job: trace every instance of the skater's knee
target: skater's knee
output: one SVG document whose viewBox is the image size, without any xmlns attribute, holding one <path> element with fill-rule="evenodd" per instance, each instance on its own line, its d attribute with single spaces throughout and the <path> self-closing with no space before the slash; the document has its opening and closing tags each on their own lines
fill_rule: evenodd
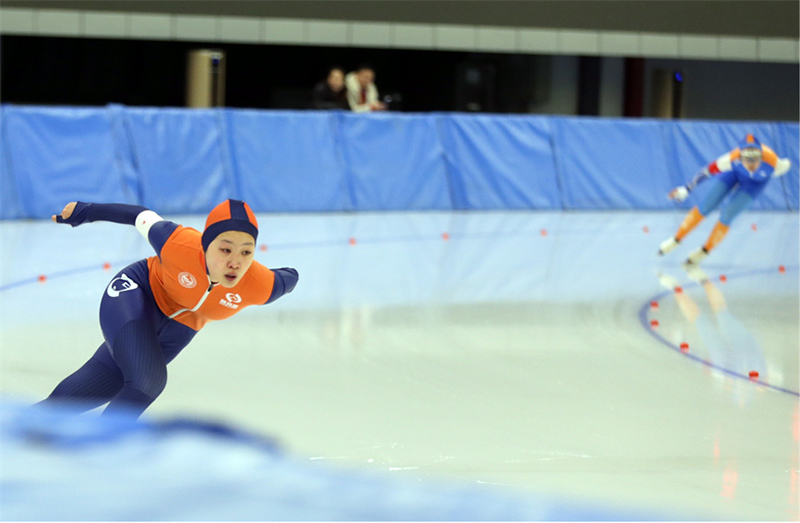
<svg viewBox="0 0 800 523">
<path fill-rule="evenodd" d="M 716 202 L 704 202 L 697 206 L 697 211 L 701 218 L 705 218 L 709 214 L 716 208 L 717 204 Z"/>
<path fill-rule="evenodd" d="M 719 221 L 726 226 L 730 226 L 734 220 L 743 210 L 744 206 L 729 206 L 724 208 L 720 214 Z"/>
<path fill-rule="evenodd" d="M 153 400 L 157 398 L 162 393 L 166 386 L 167 380 L 167 376 L 166 365 L 162 368 L 151 368 L 148 373 L 125 380 L 126 387 L 137 391 Z"/>
<path fill-rule="evenodd" d="M 117 334 L 111 346 L 112 355 L 124 378 L 125 387 L 130 390 L 134 390 L 154 399 L 163 391 L 167 381 L 167 369 L 160 345 L 152 325 L 143 320 L 131 321 L 122 327 Z"/>
</svg>

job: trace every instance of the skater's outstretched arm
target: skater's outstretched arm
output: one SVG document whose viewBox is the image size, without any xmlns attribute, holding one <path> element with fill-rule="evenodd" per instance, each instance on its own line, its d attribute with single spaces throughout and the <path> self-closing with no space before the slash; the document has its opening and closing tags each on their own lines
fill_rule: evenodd
<svg viewBox="0 0 800 523">
<path fill-rule="evenodd" d="M 134 225 L 136 217 L 142 212 L 148 210 L 144 207 L 135 205 L 123 204 L 104 204 L 77 202 L 70 202 L 64 208 L 59 215 L 52 215 L 51 220 L 58 223 L 65 223 L 70 225 L 76 227 L 85 223 L 97 221 L 106 221 L 123 224 Z"/>
<path fill-rule="evenodd" d="M 109 204 L 76 202 L 69 202 L 59 214 L 51 216 L 52 222 L 63 223 L 76 227 L 83 224 L 98 221 L 103 221 L 136 226 L 137 230 L 149 241 L 159 255 L 165 242 L 179 225 L 163 219 L 156 213 L 142 206 L 116 203 Z"/>
<path fill-rule="evenodd" d="M 720 173 L 732 170 L 731 156 L 736 150 L 727 153 L 718 158 L 703 168 L 685 185 L 677 187 L 668 194 L 669 199 L 679 202 L 683 202 L 696 187 L 707 179 Z"/>
<path fill-rule="evenodd" d="M 272 269 L 275 275 L 275 279 L 273 285 L 273 289 L 271 295 L 265 304 L 271 303 L 280 297 L 293 291 L 298 281 L 298 272 L 292 268 L 282 268 L 278 269 Z"/>
<path fill-rule="evenodd" d="M 690 182 L 688 182 L 685 186 L 690 193 L 693 190 L 701 183 L 712 176 L 721 171 L 716 171 L 716 173 L 711 172 L 708 167 L 705 167 L 697 173 Z"/>
</svg>

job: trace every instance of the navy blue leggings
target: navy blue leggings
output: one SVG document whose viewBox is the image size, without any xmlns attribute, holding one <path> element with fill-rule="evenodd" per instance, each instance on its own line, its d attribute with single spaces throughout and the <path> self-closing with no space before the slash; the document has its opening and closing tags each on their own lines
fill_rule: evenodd
<svg viewBox="0 0 800 523">
<path fill-rule="evenodd" d="M 106 288 L 100 307 L 100 323 L 105 341 L 82 367 L 62 381 L 44 402 L 69 402 L 84 411 L 110 403 L 104 412 L 121 411 L 138 417 L 162 393 L 167 381 L 167 365 L 193 338 L 196 331 L 168 318 L 158 309 L 150 289 L 146 259 L 127 267 L 118 273 Z"/>
</svg>

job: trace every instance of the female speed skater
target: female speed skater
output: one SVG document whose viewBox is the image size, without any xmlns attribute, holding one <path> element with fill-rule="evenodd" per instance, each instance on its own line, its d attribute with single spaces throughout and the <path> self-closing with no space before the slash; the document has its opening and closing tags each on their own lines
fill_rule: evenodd
<svg viewBox="0 0 800 523">
<path fill-rule="evenodd" d="M 132 225 L 149 241 L 157 255 L 133 263 L 116 274 L 103 293 L 100 306 L 100 324 L 104 341 L 90 359 L 78 370 L 63 380 L 41 404 L 69 403 L 81 412 L 109 403 L 103 413 L 118 412 L 137 417 L 160 395 L 167 383 L 167 366 L 207 322 L 226 319 L 250 305 L 267 304 L 292 291 L 298 280 L 297 270 L 290 268 L 270 269 L 254 260 L 258 227 L 255 215 L 246 203 L 238 200 L 226 200 L 209 213 L 203 233 L 164 219 L 153 211 L 135 205 L 71 202 L 51 220 L 75 227 L 88 222 L 103 221 Z"/>
<path fill-rule="evenodd" d="M 701 204 L 692 208 L 679 227 L 675 235 L 662 242 L 659 251 L 659 256 L 671 251 L 710 213 L 719 207 L 725 197 L 730 194 L 730 198 L 721 209 L 719 219 L 704 245 L 689 254 L 685 264 L 698 264 L 724 239 L 734 218 L 747 208 L 764 189 L 770 179 L 784 175 L 791 166 L 790 160 L 779 158 L 771 148 L 762 144 L 751 134 L 747 135 L 737 148 L 723 155 L 705 167 L 687 184 L 674 189 L 668 194 L 669 198 L 681 203 L 696 186 L 709 178 L 713 179 L 713 185 Z"/>
</svg>

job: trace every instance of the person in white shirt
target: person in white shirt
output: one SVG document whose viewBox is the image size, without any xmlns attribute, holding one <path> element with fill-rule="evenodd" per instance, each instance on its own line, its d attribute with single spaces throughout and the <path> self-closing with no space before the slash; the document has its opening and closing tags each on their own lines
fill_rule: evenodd
<svg viewBox="0 0 800 523">
<path fill-rule="evenodd" d="M 374 69 L 368 65 L 361 65 L 357 70 L 347 74 L 345 81 L 347 92 L 347 100 L 352 111 L 357 112 L 380 111 L 387 109 L 387 105 L 379 100 L 379 96 L 377 88 L 374 83 L 375 75 Z"/>
</svg>

